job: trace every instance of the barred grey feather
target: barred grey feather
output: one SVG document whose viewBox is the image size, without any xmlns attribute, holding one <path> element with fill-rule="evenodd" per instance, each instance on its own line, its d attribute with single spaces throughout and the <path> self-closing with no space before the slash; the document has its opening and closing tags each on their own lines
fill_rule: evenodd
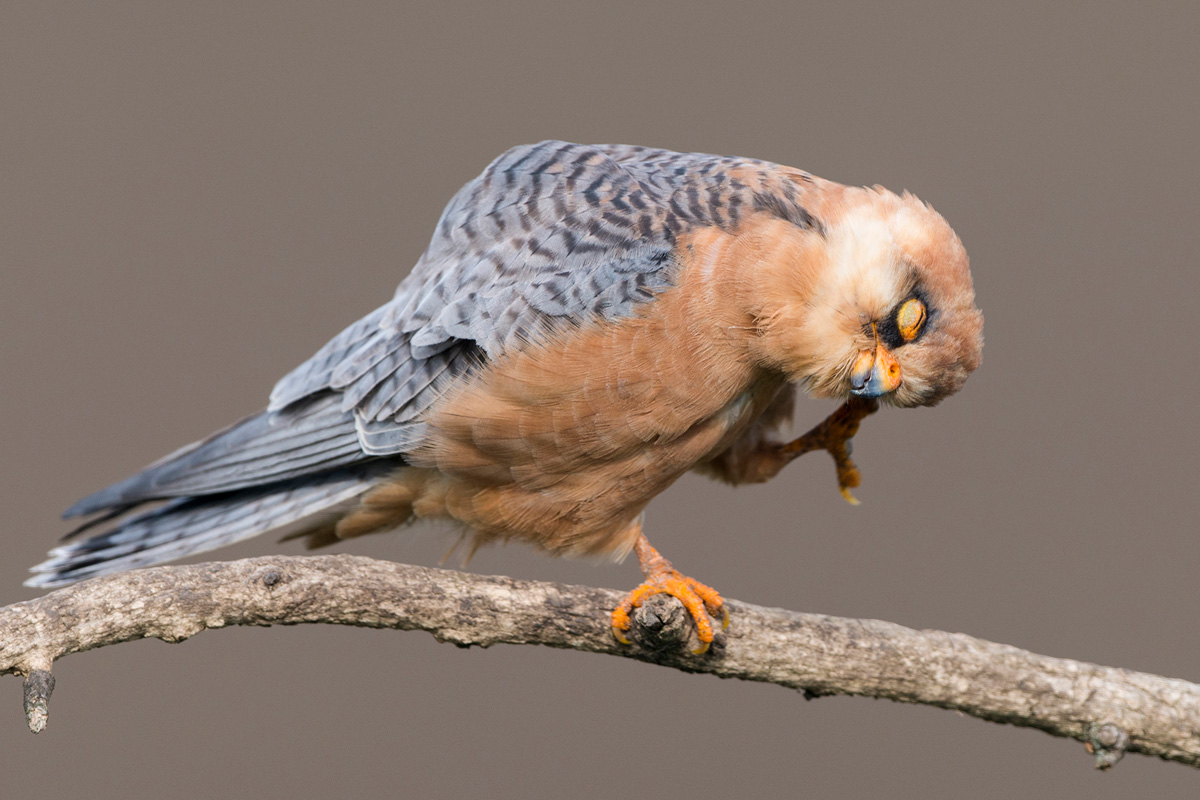
<svg viewBox="0 0 1200 800">
<path fill-rule="evenodd" d="M 348 327 L 326 344 L 313 356 L 291 372 L 276 384 L 271 395 L 268 410 L 275 411 L 283 408 L 295 401 L 319 391 L 311 388 L 317 386 L 328 386 L 334 371 L 345 359 L 348 353 L 357 348 L 359 344 L 379 331 L 381 320 L 388 310 L 388 305 L 384 305 Z"/>
<path fill-rule="evenodd" d="M 275 385 L 266 411 L 174 453 L 136 475 L 74 504 L 66 516 L 109 511 L 77 532 L 151 499 L 180 498 L 54 551 L 29 584 L 58 585 L 108 571 L 158 562 L 214 547 L 311 516 L 368 490 L 371 481 L 402 464 L 404 454 L 422 445 L 427 430 L 422 418 L 444 392 L 485 364 L 564 327 L 629 316 L 673 283 L 676 265 L 672 256 L 679 234 L 700 225 L 734 229 L 745 214 L 764 210 L 800 225 L 819 226 L 796 201 L 794 184 L 773 174 L 774 165 L 750 160 L 621 145 L 583 145 L 551 141 L 511 148 L 455 194 L 443 212 L 428 247 L 390 301 L 347 328 Z"/>
<path fill-rule="evenodd" d="M 68 517 L 89 514 L 103 509 L 161 498 L 229 491 L 283 480 L 361 461 L 366 457 L 358 443 L 352 414 L 339 410 L 337 394 L 325 392 L 281 411 L 260 413 L 166 457 L 131 477 L 79 501 L 64 513 Z"/>
<path fill-rule="evenodd" d="M 355 410 L 361 444 L 369 453 L 388 454 L 384 440 L 409 448 L 420 442 L 420 430 L 390 432 L 396 422 L 419 425 L 418 413 L 431 405 L 430 387 L 449 385 L 444 376 L 461 377 L 481 361 L 494 359 L 563 325 L 626 316 L 672 284 L 674 264 L 671 255 L 678 233 L 694 226 L 735 227 L 743 214 L 761 207 L 762 186 L 778 185 L 780 209 L 794 202 L 790 184 L 778 182 L 765 162 L 620 145 L 583 145 L 549 141 L 514 148 L 499 157 L 449 201 L 424 254 L 388 304 L 371 315 L 366 329 L 353 327 L 278 384 L 272 403 L 291 402 L 305 393 L 334 389 L 343 393 L 342 408 Z M 754 189 L 726 174 L 733 167 L 757 169 L 761 185 Z M 330 361 L 340 351 L 341 364 Z"/>
<path fill-rule="evenodd" d="M 55 587 L 104 574 L 177 559 L 190 554 L 212 550 L 286 525 L 315 526 L 330 519 L 333 511 L 367 491 L 387 471 L 377 464 L 340 470 L 316 476 L 231 493 L 181 498 L 124 520 L 105 533 L 55 548 L 47 560 L 33 568 L 34 576 L 26 581 L 27 586 Z"/>
</svg>

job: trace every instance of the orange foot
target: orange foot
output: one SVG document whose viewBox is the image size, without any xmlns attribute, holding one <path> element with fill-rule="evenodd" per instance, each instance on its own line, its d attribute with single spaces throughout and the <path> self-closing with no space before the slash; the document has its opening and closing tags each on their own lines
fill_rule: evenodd
<svg viewBox="0 0 1200 800">
<path fill-rule="evenodd" d="M 612 613 L 612 630 L 616 639 L 623 644 L 632 644 L 623 633 L 631 628 L 631 611 L 638 607 L 649 597 L 656 594 L 668 594 L 680 600 L 696 624 L 700 647 L 692 652 L 703 655 L 709 648 L 714 637 L 711 615 L 721 614 L 723 629 L 729 626 L 729 615 L 719 594 L 716 590 L 680 573 L 650 545 L 644 534 L 640 534 L 634 548 L 646 580 L 627 595 Z"/>
<path fill-rule="evenodd" d="M 792 459 L 812 450 L 825 449 L 834 457 L 840 494 L 852 505 L 858 505 L 859 501 L 853 495 L 850 490 L 860 485 L 862 476 L 851 458 L 852 447 L 850 441 L 857 432 L 863 419 L 878 410 L 879 404 L 875 398 L 851 397 L 831 415 L 801 437 L 780 447 Z"/>
</svg>

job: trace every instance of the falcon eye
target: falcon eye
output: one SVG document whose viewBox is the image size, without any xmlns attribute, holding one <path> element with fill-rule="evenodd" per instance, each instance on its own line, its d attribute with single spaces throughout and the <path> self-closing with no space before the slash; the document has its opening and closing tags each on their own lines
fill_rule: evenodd
<svg viewBox="0 0 1200 800">
<path fill-rule="evenodd" d="M 910 342 L 917 338 L 921 331 L 927 317 L 925 304 L 919 299 L 914 297 L 903 303 L 896 312 L 895 323 L 898 330 L 904 341 Z"/>
</svg>

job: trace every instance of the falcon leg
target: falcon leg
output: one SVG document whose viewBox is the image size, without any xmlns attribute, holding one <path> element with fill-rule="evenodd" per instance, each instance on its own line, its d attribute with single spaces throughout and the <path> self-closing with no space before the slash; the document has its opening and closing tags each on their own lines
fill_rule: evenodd
<svg viewBox="0 0 1200 800">
<path fill-rule="evenodd" d="M 858 504 L 849 491 L 860 484 L 860 475 L 851 458 L 851 441 L 863 419 L 878 409 L 878 401 L 872 398 L 851 397 L 828 417 L 801 437 L 785 444 L 769 441 L 769 430 L 750 430 L 726 450 L 707 462 L 697 465 L 696 470 L 733 485 L 771 481 L 793 459 L 813 450 L 827 450 L 835 460 L 839 488 L 843 496 L 852 504 Z"/>
<path fill-rule="evenodd" d="M 878 409 L 878 401 L 871 398 L 852 397 L 819 424 L 802 436 L 786 444 L 780 444 L 766 440 L 757 431 L 748 441 L 736 443 L 726 451 L 701 467 L 702 471 L 734 485 L 769 481 L 794 459 L 812 450 L 827 450 L 835 460 L 839 490 L 849 503 L 858 504 L 849 490 L 860 485 L 860 473 L 851 458 L 851 441 L 863 419 Z"/>
<path fill-rule="evenodd" d="M 634 548 L 646 580 L 626 596 L 612 613 L 612 630 L 616 639 L 625 645 L 632 643 L 624 634 L 631 626 L 630 613 L 650 596 L 663 593 L 673 596 L 680 600 L 696 624 L 700 647 L 692 652 L 702 654 L 707 651 L 714 637 L 711 615 L 721 615 L 723 627 L 728 627 L 729 615 L 718 592 L 711 588 L 679 573 L 648 541 L 643 533 L 639 535 Z"/>
<path fill-rule="evenodd" d="M 852 448 L 850 439 L 856 434 L 863 419 L 878 410 L 879 404 L 875 398 L 851 397 L 828 417 L 802 436 L 786 444 L 778 446 L 778 453 L 786 458 L 786 463 L 803 454 L 815 450 L 824 449 L 832 455 L 835 461 L 839 490 L 845 499 L 856 506 L 859 502 L 849 491 L 861 484 L 861 476 L 851 457 Z"/>
</svg>

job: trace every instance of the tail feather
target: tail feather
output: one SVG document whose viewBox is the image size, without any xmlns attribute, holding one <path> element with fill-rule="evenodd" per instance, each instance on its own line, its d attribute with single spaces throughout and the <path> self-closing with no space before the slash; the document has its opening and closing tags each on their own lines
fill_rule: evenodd
<svg viewBox="0 0 1200 800">
<path fill-rule="evenodd" d="M 65 517 L 80 516 L 119 506 L 166 498 L 230 492 L 325 472 L 368 460 L 359 443 L 353 414 L 341 411 L 336 393 L 324 392 L 279 411 L 265 412 L 249 417 L 205 439 L 182 448 L 126 479 L 80 500 L 64 513 Z"/>
<path fill-rule="evenodd" d="M 376 462 L 369 464 L 222 494 L 177 498 L 155 508 L 128 517 L 104 532 L 54 548 L 46 561 L 32 568 L 35 575 L 26 581 L 26 586 L 55 587 L 104 574 L 155 564 L 218 548 L 272 530 L 295 526 L 301 530 L 320 527 L 374 485 L 392 467 Z"/>
</svg>

